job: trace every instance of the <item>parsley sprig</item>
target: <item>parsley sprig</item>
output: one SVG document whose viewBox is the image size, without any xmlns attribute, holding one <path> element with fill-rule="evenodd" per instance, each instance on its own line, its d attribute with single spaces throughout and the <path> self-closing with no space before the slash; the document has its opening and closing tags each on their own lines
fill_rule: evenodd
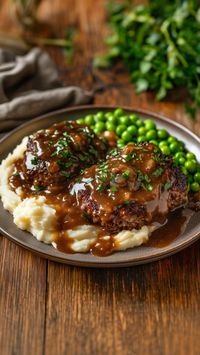
<svg viewBox="0 0 200 355">
<path fill-rule="evenodd" d="M 133 6 L 129 0 L 121 4 L 111 2 L 109 5 L 109 22 L 114 34 L 105 40 L 110 48 L 109 52 L 106 56 L 95 58 L 94 65 L 101 67 L 105 67 L 110 65 L 117 60 L 121 59 L 130 73 L 132 82 L 135 83 L 137 94 L 150 89 L 156 91 L 156 97 L 159 101 L 165 98 L 169 90 L 179 87 L 184 87 L 190 96 L 190 100 L 185 109 L 195 118 L 196 109 L 200 106 L 200 10 L 199 0 L 179 0 L 173 1 L 167 0 L 163 0 L 161 5 L 160 0 L 150 0 L 148 5 L 143 5 Z"/>
</svg>

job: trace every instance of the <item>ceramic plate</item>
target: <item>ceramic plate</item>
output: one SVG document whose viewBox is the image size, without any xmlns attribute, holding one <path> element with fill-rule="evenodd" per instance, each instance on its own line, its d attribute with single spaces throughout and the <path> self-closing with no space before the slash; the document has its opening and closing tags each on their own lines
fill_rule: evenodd
<svg viewBox="0 0 200 355">
<path fill-rule="evenodd" d="M 88 254 L 66 254 L 58 251 L 50 245 L 45 244 L 36 240 L 30 233 L 20 230 L 13 222 L 12 215 L 3 209 L 2 203 L 0 201 L 0 231 L 7 237 L 14 242 L 42 256 L 55 261 L 68 264 L 90 267 L 119 267 L 147 263 L 173 254 L 185 248 L 197 240 L 200 234 L 200 212 L 194 214 L 183 234 L 166 246 L 162 247 L 149 247 L 141 246 L 121 252 L 117 252 L 109 256 L 103 257 L 99 257 Z M 88 114 L 100 111 L 110 111 L 116 107 L 110 107 L 85 106 L 71 109 L 60 110 L 50 114 L 42 116 L 27 123 L 14 130 L 0 141 L 0 160 L 6 157 L 8 153 L 12 151 L 17 144 L 19 144 L 23 137 L 32 133 L 38 130 L 49 126 L 56 122 L 64 120 L 72 120 L 83 117 Z M 127 113 L 135 112 L 139 115 L 141 119 L 152 117 L 160 128 L 165 128 L 172 134 L 185 142 L 187 148 L 199 157 L 200 155 L 200 139 L 186 128 L 175 122 L 159 115 L 149 112 L 128 109 L 124 108 Z"/>
</svg>

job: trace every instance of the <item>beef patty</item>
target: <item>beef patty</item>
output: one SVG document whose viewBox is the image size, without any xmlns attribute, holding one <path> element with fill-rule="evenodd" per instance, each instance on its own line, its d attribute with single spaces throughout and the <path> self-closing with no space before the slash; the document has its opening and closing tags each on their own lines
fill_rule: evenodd
<svg viewBox="0 0 200 355">
<path fill-rule="evenodd" d="M 66 189 L 66 184 L 70 179 L 79 174 L 81 170 L 95 163 L 100 159 L 105 158 L 107 151 L 107 147 L 95 134 L 88 126 L 79 124 L 73 121 L 66 121 L 55 124 L 48 129 L 39 131 L 28 138 L 27 148 L 24 154 L 24 158 L 15 164 L 18 175 L 14 174 L 10 182 L 12 185 L 12 180 L 19 180 L 19 187 L 25 185 L 27 190 L 28 186 L 31 190 L 42 191 L 56 194 Z M 16 186 L 16 181 L 13 181 L 13 185 Z"/>
<path fill-rule="evenodd" d="M 114 233 L 124 229 L 132 230 L 134 228 L 139 229 L 144 225 L 153 222 L 163 223 L 167 217 L 168 212 L 182 206 L 187 203 L 188 197 L 188 189 L 186 177 L 179 168 L 174 166 L 171 157 L 163 155 L 158 147 L 150 143 L 142 143 L 140 144 L 130 144 L 120 150 L 115 149 L 108 154 L 106 160 L 100 163 L 87 168 L 76 182 L 71 184 L 71 194 L 76 195 L 77 202 L 86 217 L 93 223 L 97 223 L 106 228 L 109 232 Z"/>
</svg>

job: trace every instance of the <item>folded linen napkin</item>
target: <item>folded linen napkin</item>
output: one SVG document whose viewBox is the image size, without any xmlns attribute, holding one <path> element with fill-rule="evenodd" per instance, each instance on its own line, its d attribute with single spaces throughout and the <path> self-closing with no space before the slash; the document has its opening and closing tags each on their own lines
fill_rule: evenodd
<svg viewBox="0 0 200 355">
<path fill-rule="evenodd" d="M 34 48 L 24 56 L 18 56 L 12 52 L 6 49 L 0 49 L 0 132 L 16 127 L 27 120 L 56 109 L 68 106 L 72 106 L 91 102 L 93 97 L 92 93 L 75 86 L 63 87 L 58 78 L 58 72 L 55 65 L 47 53 L 39 48 Z"/>
</svg>

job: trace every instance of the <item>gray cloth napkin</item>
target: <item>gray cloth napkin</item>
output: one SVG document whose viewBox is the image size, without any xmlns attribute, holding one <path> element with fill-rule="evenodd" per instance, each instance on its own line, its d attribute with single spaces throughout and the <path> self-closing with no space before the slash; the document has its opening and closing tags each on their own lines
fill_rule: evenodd
<svg viewBox="0 0 200 355">
<path fill-rule="evenodd" d="M 23 56 L 18 56 L 12 52 L 6 49 L 0 49 L 0 132 L 14 128 L 27 120 L 62 107 L 79 105 L 88 103 L 92 101 L 93 95 L 89 92 L 75 86 L 63 87 L 61 83 L 58 79 L 58 72 L 54 64 L 47 53 L 39 48 L 33 48 L 29 53 Z"/>
</svg>

